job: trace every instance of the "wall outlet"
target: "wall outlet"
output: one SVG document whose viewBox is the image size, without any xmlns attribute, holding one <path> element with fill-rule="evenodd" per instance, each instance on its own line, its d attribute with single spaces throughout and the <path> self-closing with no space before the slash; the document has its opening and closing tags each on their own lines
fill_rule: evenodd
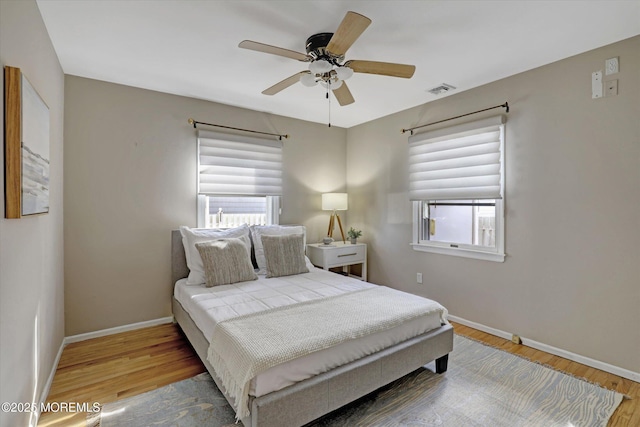
<svg viewBox="0 0 640 427">
<path fill-rule="evenodd" d="M 417 273 L 416 279 L 418 284 L 422 284 L 423 282 L 423 277 L 422 273 Z"/>
<path fill-rule="evenodd" d="M 605 62 L 605 75 L 609 75 L 618 73 L 619 71 L 619 61 L 618 57 L 614 57 L 614 58 L 607 59 Z"/>
<path fill-rule="evenodd" d="M 511 339 L 512 343 L 517 344 L 522 344 L 522 341 L 519 335 L 513 334 Z"/>
</svg>

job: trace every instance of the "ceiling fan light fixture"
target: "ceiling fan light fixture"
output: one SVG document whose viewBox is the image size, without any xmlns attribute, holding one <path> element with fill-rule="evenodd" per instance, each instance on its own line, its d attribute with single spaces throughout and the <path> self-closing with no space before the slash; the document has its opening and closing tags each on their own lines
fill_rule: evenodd
<svg viewBox="0 0 640 427">
<path fill-rule="evenodd" d="M 345 66 L 340 66 L 335 69 L 337 76 L 339 80 L 346 80 L 350 78 L 354 73 L 353 69 L 350 68 Z"/>
<path fill-rule="evenodd" d="M 324 59 L 322 59 L 311 62 L 309 66 L 309 71 L 314 74 L 323 74 L 328 72 L 332 70 L 332 64 Z"/>
<path fill-rule="evenodd" d="M 300 81 L 304 86 L 309 87 L 315 86 L 317 83 L 316 79 L 314 75 L 310 73 L 306 73 L 302 75 L 301 74 Z"/>
<path fill-rule="evenodd" d="M 326 80 L 323 80 L 319 81 L 320 85 L 324 88 L 330 87 L 328 89 L 335 90 L 341 87 L 343 83 L 341 80 L 335 79 L 330 79 Z"/>
</svg>

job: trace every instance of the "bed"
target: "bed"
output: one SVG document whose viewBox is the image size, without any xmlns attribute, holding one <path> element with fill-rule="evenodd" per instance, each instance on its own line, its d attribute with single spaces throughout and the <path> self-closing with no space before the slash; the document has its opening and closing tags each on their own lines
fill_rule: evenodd
<svg viewBox="0 0 640 427">
<path fill-rule="evenodd" d="M 349 346 L 363 346 L 369 354 L 341 365 L 339 352 L 331 354 L 328 349 L 302 358 L 272 368 L 251 380 L 248 401 L 248 412 L 239 418 L 245 426 L 301 426 L 351 402 L 405 375 L 432 361 L 436 360 L 436 372 L 443 373 L 447 368 L 448 353 L 453 350 L 453 328 L 439 317 L 432 317 L 416 322 L 409 322 L 400 329 L 383 334 L 339 344 L 350 352 Z M 189 274 L 182 236 L 179 230 L 173 230 L 171 239 L 172 257 L 172 281 L 175 285 L 173 301 L 173 312 L 176 320 L 218 386 L 235 410 L 237 398 L 232 392 L 228 392 L 224 382 L 218 375 L 208 356 L 213 325 L 208 324 L 203 313 L 212 302 L 211 288 L 186 286 L 186 278 Z M 315 299 L 310 294 L 339 294 L 344 290 L 372 294 L 380 287 L 309 266 L 310 272 L 291 277 L 266 279 L 261 276 L 257 281 L 224 288 L 224 292 L 230 300 L 236 298 L 234 293 L 263 287 L 273 294 L 281 289 L 306 287 L 312 291 L 301 293 L 305 299 Z M 276 306 L 289 296 L 279 296 L 274 299 Z M 382 349 L 371 350 L 372 346 L 386 341 Z M 290 306 L 297 307 L 308 303 L 296 301 Z M 190 301 L 199 301 L 200 307 L 192 305 Z M 401 342 L 389 344 L 391 337 Z M 315 366 L 320 359 L 324 364 L 320 367 Z"/>
</svg>

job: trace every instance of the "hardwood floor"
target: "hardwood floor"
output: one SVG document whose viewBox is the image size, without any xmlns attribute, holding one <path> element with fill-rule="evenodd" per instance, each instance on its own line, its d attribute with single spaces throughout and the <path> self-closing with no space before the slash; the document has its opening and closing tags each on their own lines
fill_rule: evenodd
<svg viewBox="0 0 640 427">
<path fill-rule="evenodd" d="M 180 380 L 192 377 L 204 371 L 204 367 L 177 325 L 167 324 L 93 339 L 68 345 L 64 350 L 48 397 L 47 402 L 107 403 L 149 391 Z M 624 400 L 609 422 L 608 427 L 627 427 L 640 426 L 640 384 L 572 361 L 505 340 L 459 324 L 453 324 L 457 334 L 469 337 L 503 350 L 549 366 L 630 396 L 631 400 Z M 86 413 L 51 412 L 42 414 L 38 425 L 49 427 L 76 427 L 85 426 Z"/>
<path fill-rule="evenodd" d="M 206 370 L 204 366 L 176 324 L 167 324 L 88 340 L 68 345 L 63 351 L 51 388 L 47 402 L 107 403 L 156 389 L 168 384 L 192 377 Z M 76 413 L 53 412 L 41 414 L 38 426 L 85 426 L 86 413 Z"/>
</svg>

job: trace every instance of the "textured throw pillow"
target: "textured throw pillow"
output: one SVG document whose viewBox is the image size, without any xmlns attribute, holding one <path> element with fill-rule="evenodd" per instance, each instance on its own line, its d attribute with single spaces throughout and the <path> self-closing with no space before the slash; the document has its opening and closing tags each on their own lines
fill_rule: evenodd
<svg viewBox="0 0 640 427">
<path fill-rule="evenodd" d="M 246 244 L 241 239 L 235 238 L 228 238 L 194 244 L 195 245 L 203 262 L 206 281 L 206 286 L 210 287 L 235 283 L 244 281 L 257 280 L 258 276 L 255 272 L 251 263 L 250 257 L 246 249 Z"/>
<path fill-rule="evenodd" d="M 303 234 L 303 239 L 301 243 L 301 249 L 304 254 L 305 244 L 306 228 L 303 226 L 291 226 L 269 225 L 267 226 L 251 226 L 250 228 L 256 262 L 259 269 L 258 274 L 262 275 L 266 274 L 266 262 L 261 237 L 267 235 L 271 236 L 276 235 Z"/>
<path fill-rule="evenodd" d="M 235 228 L 223 230 L 219 229 L 194 229 L 184 226 L 180 227 L 187 264 L 190 271 L 187 281 L 187 285 L 199 285 L 205 283 L 205 275 L 203 263 L 200 255 L 195 245 L 198 243 L 225 238 L 239 238 L 245 243 L 246 247 L 247 253 L 251 254 L 251 248 L 250 231 L 248 226 L 245 224 Z"/>
<path fill-rule="evenodd" d="M 287 235 L 265 235 L 261 236 L 266 264 L 266 278 L 294 275 L 309 272 L 306 263 L 303 247 L 303 242 L 304 236 L 301 234 L 291 234 Z"/>
</svg>

